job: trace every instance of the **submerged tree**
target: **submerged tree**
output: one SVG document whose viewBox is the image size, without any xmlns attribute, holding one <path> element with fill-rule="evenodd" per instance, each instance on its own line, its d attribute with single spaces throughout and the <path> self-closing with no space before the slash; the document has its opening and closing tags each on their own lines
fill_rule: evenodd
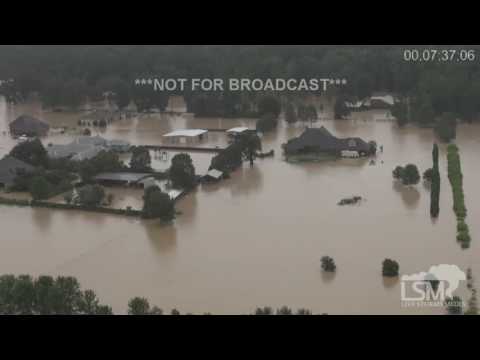
<svg viewBox="0 0 480 360">
<path fill-rule="evenodd" d="M 96 207 L 101 204 L 105 197 L 105 191 L 103 187 L 99 185 L 87 185 L 83 187 L 78 191 L 78 196 L 77 200 L 79 204 L 89 207 Z"/>
<path fill-rule="evenodd" d="M 253 166 L 257 151 L 260 151 L 262 148 L 261 140 L 257 134 L 255 133 L 246 133 L 248 134 L 241 135 L 239 140 L 242 144 L 243 149 L 244 149 L 243 153 L 245 157 L 249 160 L 250 164 L 250 166 Z"/>
<path fill-rule="evenodd" d="M 130 168 L 135 171 L 151 171 L 151 158 L 150 153 L 148 149 L 142 146 L 137 146 L 132 148 L 132 155 L 130 161 Z"/>
<path fill-rule="evenodd" d="M 323 256 L 321 259 L 321 266 L 324 271 L 329 272 L 335 272 L 336 270 L 336 266 L 334 261 L 333 258 L 332 258 L 328 256 Z"/>
<path fill-rule="evenodd" d="M 192 188 L 195 184 L 195 169 L 191 158 L 189 154 L 181 153 L 183 154 L 178 154 L 173 157 L 169 173 L 172 184 L 174 188 L 181 188 L 188 189 Z"/>
<path fill-rule="evenodd" d="M 292 124 L 298 121 L 298 120 L 294 105 L 292 103 L 288 103 L 286 106 L 285 111 L 285 120 L 288 122 L 286 123 Z"/>
<path fill-rule="evenodd" d="M 175 217 L 175 212 L 174 203 L 168 194 L 162 192 L 158 186 L 150 186 L 145 190 L 144 197 L 144 204 L 142 214 L 143 218 L 152 219 L 159 218 L 164 221 L 172 221 Z"/>
<path fill-rule="evenodd" d="M 399 274 L 399 266 L 398 262 L 395 261 L 390 259 L 385 259 L 382 264 L 382 275 L 385 277 L 397 277 Z"/>
</svg>

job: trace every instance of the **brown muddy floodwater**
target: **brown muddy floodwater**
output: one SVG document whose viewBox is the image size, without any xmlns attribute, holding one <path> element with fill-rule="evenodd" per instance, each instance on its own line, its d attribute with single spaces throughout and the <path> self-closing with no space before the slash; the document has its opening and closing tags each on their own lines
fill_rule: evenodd
<svg viewBox="0 0 480 360">
<path fill-rule="evenodd" d="M 112 305 L 115 312 L 125 313 L 128 300 L 134 296 L 143 296 L 166 311 L 176 308 L 182 312 L 227 314 L 249 314 L 258 306 L 309 308 L 315 313 L 344 314 L 419 314 L 442 313 L 442 308 L 401 308 L 399 282 L 385 282 L 381 275 L 381 263 L 386 257 L 398 260 L 403 275 L 424 271 L 437 264 L 455 264 L 465 271 L 470 266 L 476 279 L 480 276 L 479 253 L 480 232 L 478 220 L 480 216 L 478 155 L 480 146 L 480 125 L 460 125 L 457 138 L 461 153 L 468 217 L 472 238 L 471 248 L 463 251 L 457 243 L 450 185 L 447 179 L 445 145 L 440 148 L 441 184 L 441 214 L 435 223 L 429 217 L 429 191 L 422 183 L 411 189 L 393 184 L 391 172 L 396 165 L 415 163 L 422 172 L 432 165 L 431 150 L 435 138 L 431 130 L 414 128 L 398 129 L 393 121 L 379 121 L 381 113 L 360 113 L 354 121 L 321 120 L 313 126 L 325 126 L 338 137 L 357 136 L 384 146 L 384 152 L 377 155 L 376 166 L 364 160 L 343 160 L 332 162 L 289 164 L 282 159 L 281 144 L 302 132 L 303 125 L 288 126 L 282 122 L 277 131 L 263 138 L 263 151 L 275 150 L 275 157 L 256 161 L 253 169 L 247 164 L 219 185 L 203 186 L 178 202 L 177 207 L 182 213 L 172 225 L 108 215 L 0 206 L 0 273 L 68 275 L 76 276 L 84 288 L 94 288 L 102 302 Z M 224 128 L 242 125 L 254 126 L 254 121 L 242 119 L 184 119 L 156 116 L 114 122 L 102 135 L 107 138 L 122 138 L 137 144 L 161 143 L 161 135 L 176 128 L 193 127 Z M 9 121 L 23 113 L 39 116 L 55 126 L 74 126 L 81 114 L 42 112 L 38 105 L 7 107 L 3 101 L 0 105 L 0 133 L 6 129 Z M 320 260 L 323 255 L 334 257 L 338 272 L 332 277 L 321 275 Z M 360 206 L 336 206 L 339 200 L 352 195 L 359 195 L 367 199 Z M 192 154 L 199 173 L 208 167 L 212 154 Z M 0 134 L 0 157 L 16 143 L 6 135 Z M 44 142 L 67 142 L 72 135 L 53 135 Z M 210 142 L 221 144 L 224 140 L 221 134 L 212 134 Z M 468 293 L 463 283 L 457 293 L 466 299 Z"/>
</svg>

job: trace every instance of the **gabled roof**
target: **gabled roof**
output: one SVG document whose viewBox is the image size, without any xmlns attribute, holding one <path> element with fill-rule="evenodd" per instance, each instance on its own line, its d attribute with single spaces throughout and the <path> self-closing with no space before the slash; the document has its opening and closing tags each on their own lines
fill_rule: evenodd
<svg viewBox="0 0 480 360">
<path fill-rule="evenodd" d="M 178 130 L 162 135 L 165 137 L 194 137 L 202 135 L 208 132 L 207 130 L 199 129 L 185 129 L 183 130 Z"/>
<path fill-rule="evenodd" d="M 247 127 L 236 127 L 232 128 L 226 131 L 227 133 L 231 133 L 236 134 L 242 133 L 249 130 L 249 128 Z"/>
<path fill-rule="evenodd" d="M 208 176 L 215 179 L 219 179 L 223 176 L 223 172 L 220 171 L 215 169 L 212 169 L 207 172 L 206 176 Z"/>
<path fill-rule="evenodd" d="M 285 150 L 288 152 L 295 152 L 307 148 L 313 148 L 319 151 L 326 152 L 338 152 L 343 150 L 362 151 L 368 152 L 370 146 L 363 140 L 359 138 L 350 138 L 340 139 L 331 134 L 323 125 L 321 128 L 307 128 L 300 136 L 289 141 L 285 146 Z"/>
<path fill-rule="evenodd" d="M 29 133 L 27 134 L 36 133 L 43 133 L 49 130 L 50 126 L 46 123 L 38 119 L 28 115 L 22 115 L 15 120 L 9 124 L 10 131 L 16 133 Z"/>
</svg>

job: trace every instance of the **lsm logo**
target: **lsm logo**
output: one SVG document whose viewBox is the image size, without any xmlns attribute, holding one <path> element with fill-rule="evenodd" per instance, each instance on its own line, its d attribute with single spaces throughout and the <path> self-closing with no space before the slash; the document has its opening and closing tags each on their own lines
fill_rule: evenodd
<svg viewBox="0 0 480 360">
<path fill-rule="evenodd" d="M 401 278 L 401 296 L 402 306 L 407 307 L 441 306 L 445 306 L 445 301 L 453 299 L 454 293 L 459 286 L 460 281 L 466 281 L 466 274 L 455 265 L 441 264 L 430 267 L 429 272 L 422 272 L 410 275 L 403 275 Z"/>
</svg>

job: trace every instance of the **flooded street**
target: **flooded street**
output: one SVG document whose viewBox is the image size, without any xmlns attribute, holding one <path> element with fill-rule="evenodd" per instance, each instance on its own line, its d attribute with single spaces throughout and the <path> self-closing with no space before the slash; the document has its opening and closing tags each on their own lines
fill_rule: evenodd
<svg viewBox="0 0 480 360">
<path fill-rule="evenodd" d="M 281 144 L 301 133 L 307 124 L 288 125 L 281 120 L 278 130 L 263 137 L 263 152 L 275 150 L 275 158 L 258 159 L 252 169 L 247 162 L 227 180 L 215 185 L 203 185 L 176 203 L 181 213 L 172 225 L 161 225 L 157 222 L 103 214 L 0 206 L 0 273 L 70 275 L 77 277 L 83 288 L 93 288 L 103 303 L 111 304 L 115 313 L 125 313 L 128 300 L 135 296 L 145 297 L 166 311 L 176 308 L 185 313 L 245 314 L 253 312 L 257 306 L 307 308 L 316 313 L 343 314 L 425 314 L 444 313 L 442 308 L 401 308 L 400 282 L 383 281 L 380 265 L 386 257 L 399 261 L 401 275 L 425 271 L 436 264 L 455 264 L 465 271 L 471 266 L 475 278 L 480 282 L 480 244 L 479 166 L 480 125 L 461 124 L 456 131 L 462 162 L 466 203 L 472 240 L 470 249 L 462 250 L 456 241 L 456 221 L 452 208 L 452 194 L 446 171 L 446 145 L 440 145 L 441 195 L 439 217 L 435 222 L 430 219 L 430 191 L 421 183 L 411 189 L 396 185 L 392 179 L 392 170 L 396 165 L 416 164 L 421 173 L 432 166 L 432 145 L 436 140 L 432 130 L 409 127 L 400 130 L 393 121 L 375 121 L 379 115 L 366 111 L 347 121 L 320 120 L 314 127 L 324 126 L 338 137 L 359 137 L 382 144 L 385 152 L 377 154 L 375 166 L 367 160 L 355 159 L 313 163 L 288 163 L 283 160 Z M 101 135 L 108 139 L 125 139 L 136 145 L 162 143 L 161 135 L 178 128 L 229 128 L 237 126 L 255 126 L 255 120 L 239 119 L 200 119 L 153 115 L 111 123 Z M 24 113 L 43 119 L 53 126 L 75 126 L 82 113 L 44 113 L 38 104 L 11 108 L 0 99 L 0 158 L 17 143 L 3 132 L 8 129 L 8 123 Z M 193 153 L 192 158 L 199 174 L 206 173 L 213 153 Z M 338 270 L 333 277 L 324 276 L 320 267 L 320 258 L 325 255 L 334 257 Z M 339 199 L 359 194 L 366 200 L 357 206 L 336 206 Z M 73 137 L 59 134 L 47 137 L 43 143 L 68 143 Z M 226 144 L 223 133 L 209 133 L 209 143 L 221 146 Z M 154 159 L 152 166 L 162 170 L 170 165 Z M 462 283 L 458 294 L 466 300 L 466 285 Z"/>
</svg>

